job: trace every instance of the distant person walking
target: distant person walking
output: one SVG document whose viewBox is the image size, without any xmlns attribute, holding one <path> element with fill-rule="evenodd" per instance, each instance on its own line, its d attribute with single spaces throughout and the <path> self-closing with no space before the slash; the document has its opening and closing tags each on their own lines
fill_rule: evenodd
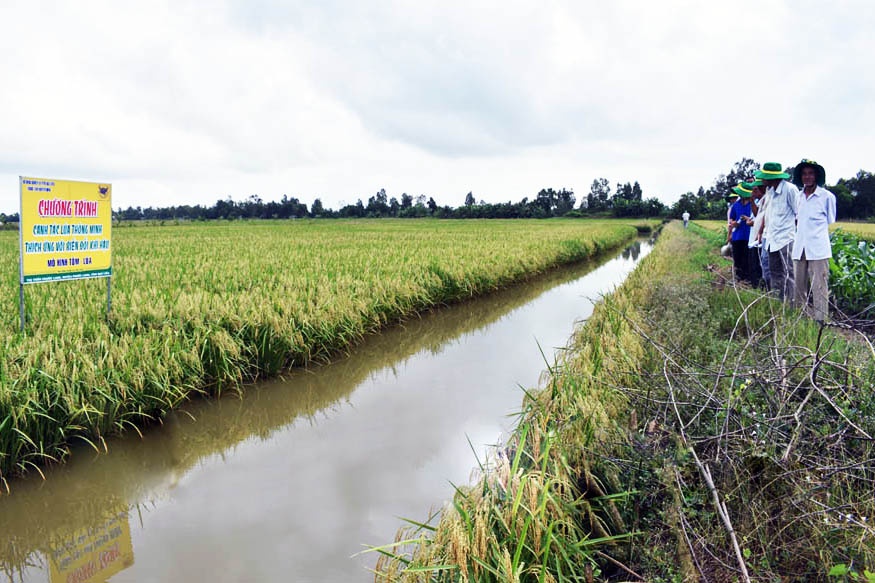
<svg viewBox="0 0 875 583">
<path fill-rule="evenodd" d="M 690 218 L 690 214 L 688 211 L 684 211 L 682 215 L 685 230 L 688 226 L 688 225 Z"/>
<path fill-rule="evenodd" d="M 776 162 L 767 162 L 755 173 L 755 177 L 763 182 L 766 187 L 766 210 L 764 218 L 764 236 L 769 254 L 770 290 L 776 291 L 782 300 L 791 301 L 794 293 L 794 271 L 791 255 L 795 233 L 795 224 L 798 207 L 799 190 L 787 180 L 791 176 L 782 170 L 781 164 Z"/>
<path fill-rule="evenodd" d="M 813 318 L 821 323 L 826 321 L 828 314 L 828 286 L 829 260 L 832 256 L 828 227 L 836 218 L 836 200 L 834 194 L 824 188 L 825 180 L 825 169 L 813 160 L 804 159 L 795 167 L 793 182 L 803 190 L 799 199 L 797 221 L 792 257 L 794 261 L 795 281 L 794 302 L 809 314 L 809 300 L 813 305 Z"/>
<path fill-rule="evenodd" d="M 748 183 L 742 182 L 732 189 L 740 198 L 730 207 L 729 216 L 729 225 L 731 230 L 730 241 L 732 248 L 732 254 L 735 271 L 736 282 L 750 281 L 750 272 L 748 246 L 750 235 L 750 227 L 747 221 L 752 215 L 751 204 L 751 192 Z"/>
</svg>

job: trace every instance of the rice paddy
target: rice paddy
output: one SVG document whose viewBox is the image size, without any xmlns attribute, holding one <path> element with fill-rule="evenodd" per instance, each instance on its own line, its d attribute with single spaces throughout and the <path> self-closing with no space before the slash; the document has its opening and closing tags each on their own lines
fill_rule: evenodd
<svg viewBox="0 0 875 583">
<path fill-rule="evenodd" d="M 866 223 L 856 222 L 838 221 L 830 227 L 831 232 L 839 229 L 856 234 L 870 241 L 875 241 L 875 223 Z M 726 221 L 718 220 L 699 220 L 694 223 L 711 231 L 726 233 Z"/>
<path fill-rule="evenodd" d="M 72 439 L 83 439 L 102 450 L 105 436 L 154 422 L 194 394 L 217 394 L 293 366 L 323 360 L 385 325 L 434 306 L 486 293 L 558 265 L 581 260 L 633 238 L 637 231 L 632 223 L 613 221 L 378 221 L 225 222 L 174 226 L 114 229 L 113 308 L 106 317 L 106 281 L 96 280 L 26 286 L 27 334 L 18 333 L 17 289 L 17 234 L 0 232 L 0 287 L 10 303 L 0 319 L 4 332 L 0 371 L 0 478 L 64 457 Z"/>
<path fill-rule="evenodd" d="M 838 222 L 833 226 L 833 230 L 837 229 L 841 229 L 848 232 L 853 233 L 871 242 L 875 242 L 875 223 L 845 222 Z"/>
</svg>

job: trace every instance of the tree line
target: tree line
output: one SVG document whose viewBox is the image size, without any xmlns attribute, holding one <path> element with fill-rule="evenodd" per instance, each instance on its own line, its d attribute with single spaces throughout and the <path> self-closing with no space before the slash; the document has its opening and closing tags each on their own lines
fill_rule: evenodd
<svg viewBox="0 0 875 583">
<path fill-rule="evenodd" d="M 355 203 L 342 205 L 337 209 L 327 208 L 318 197 L 309 206 L 298 198 L 284 195 L 280 201 L 264 201 L 259 195 L 253 195 L 242 201 L 235 201 L 230 198 L 217 200 L 214 205 L 184 205 L 165 207 L 129 207 L 114 212 L 114 218 L 127 221 L 140 220 L 286 219 L 305 218 L 421 218 L 425 217 L 446 218 L 542 218 L 591 215 L 629 217 L 655 217 L 665 213 L 666 208 L 656 197 L 643 201 L 641 185 L 633 184 L 617 185 L 617 193 L 593 204 L 592 194 L 584 198 L 578 206 L 575 193 L 570 189 L 543 188 L 532 198 L 526 197 L 516 202 L 490 203 L 476 200 L 473 192 L 468 192 L 460 206 L 439 205 L 434 198 L 423 195 L 413 196 L 403 192 L 400 197 L 390 196 L 382 189 L 364 201 L 360 197 Z"/>
<path fill-rule="evenodd" d="M 337 210 L 324 206 L 320 198 L 316 198 L 309 206 L 298 198 L 285 195 L 278 201 L 264 201 L 259 195 L 252 195 L 245 200 L 219 199 L 212 205 L 183 205 L 164 207 L 130 207 L 114 211 L 114 219 L 127 221 L 146 220 L 288 219 L 301 218 L 481 218 L 544 218 L 565 216 L 638 217 L 680 216 L 686 210 L 697 219 L 720 219 L 726 216 L 726 195 L 740 182 L 751 178 L 759 165 L 750 158 L 742 158 L 725 174 L 720 174 L 711 186 L 682 194 L 672 206 L 666 206 L 654 196 L 645 199 L 643 190 L 638 182 L 616 183 L 614 190 L 606 178 L 593 180 L 589 192 L 578 201 L 572 189 L 543 188 L 532 198 L 496 203 L 478 202 L 472 192 L 468 192 L 459 206 L 439 205 L 432 196 L 402 194 L 398 197 L 389 196 L 383 188 L 363 202 L 360 197 L 354 204 L 342 204 Z M 835 184 L 826 186 L 836 195 L 839 220 L 875 218 L 875 174 L 861 169 L 853 178 L 840 178 Z M 18 214 L 7 215 L 0 213 L 0 223 L 18 223 Z M 784 170 L 792 175 L 793 166 Z"/>
</svg>

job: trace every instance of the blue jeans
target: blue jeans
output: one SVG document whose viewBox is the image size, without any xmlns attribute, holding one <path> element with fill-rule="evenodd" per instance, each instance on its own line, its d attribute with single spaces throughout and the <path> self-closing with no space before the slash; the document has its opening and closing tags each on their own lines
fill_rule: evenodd
<svg viewBox="0 0 875 583">
<path fill-rule="evenodd" d="M 762 277 L 765 283 L 766 289 L 769 289 L 771 277 L 769 266 L 769 253 L 767 250 L 767 242 L 764 237 L 762 240 L 762 245 L 759 249 L 760 253 L 760 262 L 762 270 Z"/>
</svg>

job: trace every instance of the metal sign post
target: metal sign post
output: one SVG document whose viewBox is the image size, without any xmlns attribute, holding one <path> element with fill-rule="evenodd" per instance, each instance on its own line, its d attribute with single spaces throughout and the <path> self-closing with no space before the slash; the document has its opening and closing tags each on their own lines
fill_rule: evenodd
<svg viewBox="0 0 875 583">
<path fill-rule="evenodd" d="M 24 284 L 20 282 L 20 326 L 22 335 L 25 331 L 25 307 L 24 288 Z"/>
</svg>

